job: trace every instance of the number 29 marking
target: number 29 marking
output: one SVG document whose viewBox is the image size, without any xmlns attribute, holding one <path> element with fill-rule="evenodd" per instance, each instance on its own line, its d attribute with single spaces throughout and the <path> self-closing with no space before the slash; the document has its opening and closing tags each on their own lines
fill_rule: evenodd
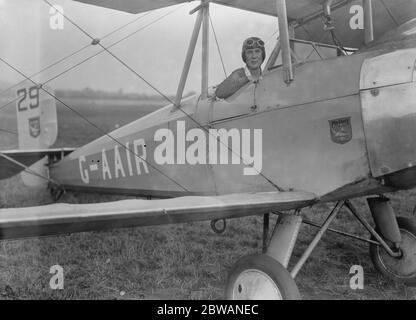
<svg viewBox="0 0 416 320">
<path fill-rule="evenodd" d="M 20 112 L 28 110 L 27 106 L 22 105 L 25 100 L 29 97 L 29 107 L 30 109 L 34 109 L 38 107 L 39 105 L 39 89 L 37 86 L 33 86 L 28 89 L 24 88 L 17 90 L 17 97 L 21 99 L 18 100 L 17 108 L 18 106 L 18 111 Z"/>
</svg>

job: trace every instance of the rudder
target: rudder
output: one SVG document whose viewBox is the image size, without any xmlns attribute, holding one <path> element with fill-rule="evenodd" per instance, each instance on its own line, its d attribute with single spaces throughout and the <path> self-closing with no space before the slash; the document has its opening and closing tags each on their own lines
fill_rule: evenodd
<svg viewBox="0 0 416 320">
<path fill-rule="evenodd" d="M 16 89 L 16 107 L 17 117 L 18 139 L 19 149 L 26 150 L 47 149 L 55 143 L 58 134 L 56 104 L 55 100 L 48 92 L 53 94 L 53 90 L 49 87 L 45 86 L 41 88 L 40 86 L 34 84 L 30 81 L 26 81 Z M 22 172 L 21 175 L 25 185 L 34 187 L 45 185 L 48 181 L 37 176 L 27 172 Z M 43 176 L 48 176 L 47 161 L 47 156 L 38 161 L 29 168 Z"/>
</svg>

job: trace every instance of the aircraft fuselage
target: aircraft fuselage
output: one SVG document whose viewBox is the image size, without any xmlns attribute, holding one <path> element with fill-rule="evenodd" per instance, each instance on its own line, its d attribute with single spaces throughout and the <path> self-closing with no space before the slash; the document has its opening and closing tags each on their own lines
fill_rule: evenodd
<svg viewBox="0 0 416 320">
<path fill-rule="evenodd" d="M 243 192 L 256 192 L 280 190 L 301 190 L 311 192 L 327 200 L 376 193 L 405 186 L 391 178 L 397 172 L 407 177 L 403 170 L 413 170 L 416 160 L 415 124 L 416 78 L 416 48 L 398 49 L 388 44 L 353 55 L 295 65 L 295 81 L 288 87 L 282 80 L 282 67 L 266 71 L 260 83 L 249 83 L 227 100 L 202 100 L 195 96 L 183 100 L 180 109 L 169 105 L 110 133 L 76 150 L 51 168 L 51 176 L 67 189 L 147 195 L 166 197 L 190 194 L 210 195 Z M 416 180 L 406 179 L 406 188 L 414 187 Z"/>
</svg>

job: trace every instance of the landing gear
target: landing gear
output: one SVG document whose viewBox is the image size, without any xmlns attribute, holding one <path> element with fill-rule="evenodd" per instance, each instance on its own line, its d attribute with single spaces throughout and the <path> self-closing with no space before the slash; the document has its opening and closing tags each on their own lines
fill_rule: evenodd
<svg viewBox="0 0 416 320">
<path fill-rule="evenodd" d="M 60 200 L 59 199 L 64 195 L 65 191 L 64 189 L 59 187 L 55 185 L 51 185 L 50 187 L 49 185 L 49 190 L 52 198 L 55 202 Z"/>
<path fill-rule="evenodd" d="M 247 256 L 241 259 L 235 264 L 230 273 L 227 283 L 225 297 L 229 299 L 300 299 L 300 295 L 294 280 L 300 270 L 327 230 L 345 236 L 370 243 L 370 255 L 375 266 L 380 272 L 396 281 L 405 283 L 410 286 L 416 286 L 416 220 L 402 217 L 397 219 L 388 199 L 384 197 L 368 198 L 370 209 L 376 225 L 376 230 L 372 227 L 353 205 L 349 200 L 339 201 L 335 206 L 321 225 L 303 220 L 298 211 L 293 214 L 279 213 L 279 217 L 270 240 L 267 245 L 267 233 L 263 237 L 264 242 L 263 249 L 264 254 Z M 342 231 L 329 228 L 330 224 L 343 207 L 349 210 L 368 231 L 373 239 L 367 239 Z M 299 231 L 301 222 L 320 228 L 308 247 L 289 273 L 287 269 Z M 264 232 L 268 232 L 268 216 L 264 218 Z"/>
<path fill-rule="evenodd" d="M 271 238 L 267 246 L 263 245 L 263 249 L 267 247 L 266 254 L 257 254 L 244 257 L 237 262 L 232 269 L 229 275 L 226 287 L 225 294 L 225 299 L 242 300 L 240 299 L 253 300 L 259 299 L 266 300 L 297 300 L 301 298 L 300 294 L 294 279 L 303 265 L 314 249 L 329 226 L 331 222 L 344 205 L 344 201 L 339 201 L 328 216 L 313 240 L 290 273 L 287 269 L 294 247 L 302 220 L 299 210 L 294 214 L 280 213 Z M 265 217 L 265 226 L 264 230 L 268 230 L 268 217 Z M 262 238 L 267 239 L 267 235 Z"/>
<path fill-rule="evenodd" d="M 262 254 L 254 254 L 242 258 L 235 264 L 230 273 L 227 283 L 225 295 L 226 299 L 237 300 L 297 300 L 301 299 L 299 291 L 295 282 L 288 271 L 277 261 L 268 255 Z"/>
<path fill-rule="evenodd" d="M 401 255 L 398 257 L 391 257 L 380 245 L 370 244 L 370 255 L 373 263 L 377 270 L 381 272 L 384 275 L 394 280 L 395 281 L 404 283 L 409 286 L 416 287 L 416 220 L 403 217 L 398 217 L 397 220 L 401 236 L 401 241 L 399 245 Z"/>
</svg>

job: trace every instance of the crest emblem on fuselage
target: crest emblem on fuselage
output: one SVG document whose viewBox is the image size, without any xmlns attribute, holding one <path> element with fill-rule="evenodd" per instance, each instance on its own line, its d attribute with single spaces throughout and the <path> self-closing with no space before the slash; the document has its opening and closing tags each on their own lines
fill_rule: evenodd
<svg viewBox="0 0 416 320">
<path fill-rule="evenodd" d="M 331 138 L 334 143 L 341 144 L 345 144 L 352 140 L 352 134 L 351 117 L 345 117 L 347 118 L 342 118 L 331 120 L 329 121 L 331 136 Z"/>
<path fill-rule="evenodd" d="M 40 135 L 41 131 L 40 124 L 40 118 L 39 116 L 37 117 L 29 118 L 29 131 L 30 135 L 34 138 L 36 138 Z"/>
</svg>

